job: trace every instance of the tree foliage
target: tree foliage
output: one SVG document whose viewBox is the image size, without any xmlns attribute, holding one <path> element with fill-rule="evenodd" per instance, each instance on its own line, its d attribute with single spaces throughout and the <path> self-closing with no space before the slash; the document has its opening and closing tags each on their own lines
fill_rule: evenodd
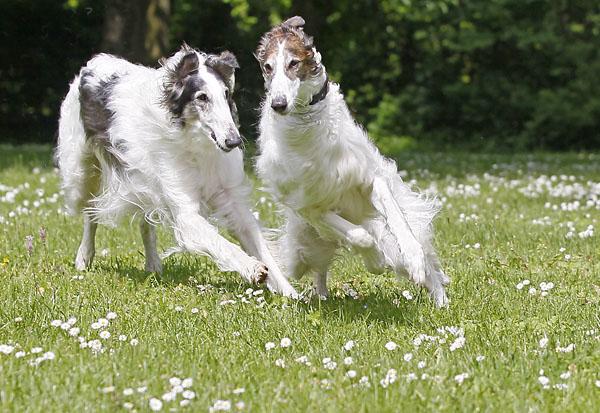
<svg viewBox="0 0 600 413">
<path fill-rule="evenodd" d="M 291 15 L 300 14 L 307 20 L 306 31 L 313 35 L 332 79 L 339 81 L 358 120 L 366 125 L 374 137 L 388 141 L 405 136 L 420 142 L 484 148 L 504 147 L 508 148 L 579 149 L 600 147 L 600 84 L 597 80 L 600 69 L 600 4 L 594 0 L 379 0 L 255 0 L 170 0 L 170 52 L 183 41 L 207 51 L 233 50 L 240 62 L 238 101 L 246 134 L 252 136 L 262 92 L 262 81 L 258 67 L 252 55 L 260 35 L 272 25 Z M 0 126 L 4 130 L 25 125 L 43 127 L 41 135 L 49 137 L 48 128 L 55 125 L 58 105 L 72 75 L 93 53 L 101 51 L 106 3 L 89 0 L 3 0 L 0 12 L 0 35 L 3 46 L 0 52 Z"/>
</svg>

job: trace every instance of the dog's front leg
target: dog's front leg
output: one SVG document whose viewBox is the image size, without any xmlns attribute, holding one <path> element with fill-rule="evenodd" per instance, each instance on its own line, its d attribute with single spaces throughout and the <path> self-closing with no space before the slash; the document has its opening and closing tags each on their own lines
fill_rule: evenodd
<svg viewBox="0 0 600 413">
<path fill-rule="evenodd" d="M 175 218 L 174 233 L 178 244 L 186 250 L 208 256 L 214 260 L 221 271 L 233 271 L 237 272 L 247 281 L 253 283 L 261 283 L 266 280 L 268 273 L 268 269 L 265 264 L 252 257 L 247 254 L 238 246 L 229 241 L 220 235 L 215 227 L 206 221 L 203 217 L 196 213 L 190 212 L 178 214 Z"/>
<path fill-rule="evenodd" d="M 371 198 L 374 208 L 384 217 L 391 231 L 396 238 L 398 242 L 403 263 L 411 278 L 417 285 L 425 285 L 426 280 L 425 263 L 425 256 L 423 248 L 414 235 L 401 208 L 398 205 L 390 189 L 386 180 L 380 177 L 376 177 L 373 182 L 373 189 Z"/>
<path fill-rule="evenodd" d="M 229 229 L 233 231 L 242 245 L 245 251 L 261 260 L 267 265 L 269 273 L 266 280 L 267 286 L 270 290 L 281 294 L 285 296 L 297 298 L 298 294 L 288 281 L 282 272 L 267 245 L 257 221 L 244 201 L 237 199 L 234 191 L 224 190 L 220 197 L 215 198 L 216 208 L 223 214 L 227 216 L 226 223 Z"/>
</svg>

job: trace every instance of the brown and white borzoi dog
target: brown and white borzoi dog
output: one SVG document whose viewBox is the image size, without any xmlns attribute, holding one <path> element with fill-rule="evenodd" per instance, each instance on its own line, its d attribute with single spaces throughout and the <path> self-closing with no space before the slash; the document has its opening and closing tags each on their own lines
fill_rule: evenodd
<svg viewBox="0 0 600 413">
<path fill-rule="evenodd" d="M 444 287 L 450 281 L 442 269 L 432 243 L 432 221 L 438 209 L 433 202 L 414 192 L 402 180 L 393 161 L 383 157 L 351 115 L 337 84 L 331 83 L 312 40 L 303 32 L 304 19 L 296 16 L 275 27 L 263 36 L 255 54 L 262 69 L 267 95 L 261 112 L 259 145 L 260 153 L 257 159 L 257 171 L 275 198 L 285 206 L 286 223 L 279 250 L 280 260 L 289 274 L 298 277 L 309 271 L 315 272 L 315 287 L 318 294 L 327 295 L 327 270 L 340 244 L 350 246 L 363 256 L 368 269 L 374 273 L 389 269 L 398 274 L 407 274 L 413 282 L 428 289 L 436 305 L 442 307 L 449 303 Z"/>
</svg>

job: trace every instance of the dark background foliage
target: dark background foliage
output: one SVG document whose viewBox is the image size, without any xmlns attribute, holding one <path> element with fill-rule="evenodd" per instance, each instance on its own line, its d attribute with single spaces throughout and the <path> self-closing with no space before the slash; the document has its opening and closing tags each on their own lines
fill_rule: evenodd
<svg viewBox="0 0 600 413">
<path fill-rule="evenodd" d="M 154 65 L 159 56 L 173 53 L 182 41 L 206 51 L 232 50 L 240 62 L 237 98 L 245 134 L 251 139 L 255 134 L 256 115 L 262 92 L 262 78 L 252 54 L 262 33 L 285 18 L 299 13 L 307 20 L 306 31 L 314 37 L 332 79 L 339 81 L 357 118 L 381 144 L 391 146 L 415 145 L 510 150 L 543 149 L 574 150 L 600 148 L 600 4 L 597 0 L 309 0 L 305 1 L 281 0 L 1 0 L 0 11 L 0 141 L 52 141 L 55 137 L 59 105 L 71 78 L 95 52 L 109 51 L 142 63 Z"/>
</svg>

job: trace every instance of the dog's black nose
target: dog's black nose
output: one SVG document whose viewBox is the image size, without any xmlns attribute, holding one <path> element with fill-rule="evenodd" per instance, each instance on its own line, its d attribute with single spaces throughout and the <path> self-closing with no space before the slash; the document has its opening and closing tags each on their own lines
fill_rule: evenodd
<svg viewBox="0 0 600 413">
<path fill-rule="evenodd" d="M 235 132 L 234 133 L 230 133 L 228 137 L 225 140 L 225 146 L 229 149 L 233 149 L 241 145 L 242 141 L 242 139 L 239 133 Z"/>
<path fill-rule="evenodd" d="M 287 100 L 285 96 L 278 96 L 274 98 L 273 98 L 271 103 L 271 107 L 276 111 L 278 112 L 282 112 L 286 110 L 287 106 Z"/>
</svg>

